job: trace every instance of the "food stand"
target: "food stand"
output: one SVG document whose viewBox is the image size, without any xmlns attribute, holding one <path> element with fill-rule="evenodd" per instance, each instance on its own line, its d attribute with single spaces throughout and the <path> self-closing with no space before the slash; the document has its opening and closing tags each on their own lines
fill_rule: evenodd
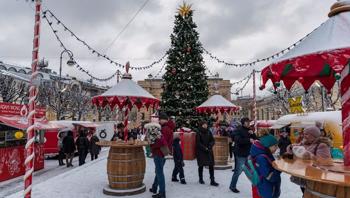
<svg viewBox="0 0 350 198">
<path fill-rule="evenodd" d="M 28 126 L 28 122 L 26 116 L 27 112 L 27 106 L 23 105 L 8 103 L 0 103 L 0 182 L 8 180 L 19 176 L 24 175 L 25 171 L 24 160 L 25 162 L 25 150 L 26 138 L 25 131 Z M 36 123 L 37 129 L 35 132 L 35 139 L 34 150 L 35 154 L 34 163 L 34 170 L 40 170 L 44 168 L 44 151 L 43 147 L 44 139 L 44 131 L 47 126 L 46 125 L 47 121 L 45 119 L 45 109 L 38 108 L 36 116 Z"/>
<path fill-rule="evenodd" d="M 236 106 L 222 96 L 218 94 L 215 94 L 202 104 L 196 108 L 197 112 L 202 113 L 206 113 L 210 114 L 215 113 L 215 114 L 222 113 L 228 113 L 236 111 L 240 110 L 238 109 L 240 108 Z M 228 164 L 229 150 L 229 137 L 225 136 L 221 136 L 218 134 L 214 134 L 215 144 L 213 150 L 215 164 L 214 168 L 220 170 L 231 169 L 232 165 Z"/>
<path fill-rule="evenodd" d="M 298 160 L 290 162 L 283 159 L 277 161 L 277 168 L 282 171 L 307 180 L 305 198 L 322 198 L 326 197 L 345 198 L 350 197 L 349 190 L 350 145 L 350 64 L 350 1 L 341 1 L 335 3 L 331 8 L 328 20 L 312 32 L 296 46 L 284 55 L 261 71 L 263 82 L 261 89 L 265 88 L 266 81 L 271 80 L 275 89 L 279 88 L 281 80 L 289 91 L 296 81 L 303 86 L 306 91 L 316 81 L 320 82 L 329 92 L 337 80 L 340 80 L 340 90 L 342 106 L 342 124 L 343 136 L 344 164 L 331 166 L 327 168 L 315 165 L 316 169 L 310 169 L 310 163 Z M 310 170 L 317 174 L 307 174 L 305 170 Z M 337 193 L 329 195 L 328 191 L 333 191 Z M 305 171 L 300 173 L 295 170 Z"/>
<path fill-rule="evenodd" d="M 129 68 L 129 62 L 126 65 L 126 72 L 123 76 L 121 81 L 101 95 L 93 97 L 92 102 L 95 106 L 103 108 L 107 106 L 113 110 L 117 107 L 125 112 L 124 126 L 125 124 L 125 134 L 124 132 L 125 141 L 111 142 L 113 141 L 102 141 L 98 144 L 102 146 L 110 147 L 107 165 L 107 170 L 109 185 L 103 189 L 103 193 L 109 195 L 122 196 L 138 194 L 145 192 L 146 188 L 143 182 L 145 170 L 145 155 L 142 147 L 148 145 L 149 143 L 137 140 L 128 141 L 128 131 L 127 127 L 128 121 L 128 113 L 134 105 L 139 109 L 144 106 L 148 109 L 151 105 L 154 108 L 158 107 L 159 100 L 157 99 L 133 81 L 131 76 L 128 72 Z"/>
</svg>

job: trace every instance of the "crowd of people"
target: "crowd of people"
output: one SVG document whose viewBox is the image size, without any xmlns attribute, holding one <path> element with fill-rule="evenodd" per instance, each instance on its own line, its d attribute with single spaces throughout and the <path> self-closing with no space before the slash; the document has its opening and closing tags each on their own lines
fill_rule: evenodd
<svg viewBox="0 0 350 198">
<path fill-rule="evenodd" d="M 198 167 L 198 183 L 205 184 L 203 176 L 203 166 L 209 167 L 210 185 L 215 186 L 220 185 L 215 181 L 214 172 L 214 164 L 213 147 L 215 143 L 213 134 L 228 136 L 231 141 L 229 141 L 229 147 L 232 154 L 231 158 L 234 158 L 234 167 L 229 189 L 234 193 L 240 193 L 237 187 L 241 173 L 246 168 L 249 161 L 253 163 L 258 178 L 249 178 L 261 198 L 276 198 L 280 197 L 281 191 L 281 172 L 275 168 L 275 161 L 277 155 L 284 158 L 294 156 L 304 159 L 318 159 L 327 160 L 331 159 L 331 140 L 322 131 L 321 126 L 306 127 L 299 140 L 293 145 L 289 137 L 290 133 L 288 128 L 282 129 L 277 138 L 271 130 L 261 129 L 255 134 L 251 120 L 248 118 L 241 118 L 240 125 L 233 128 L 228 126 L 220 127 L 217 131 L 213 130 L 208 127 L 209 123 L 205 121 L 200 122 L 196 137 L 196 155 Z M 150 191 L 155 194 L 151 197 L 158 198 L 165 198 L 165 182 L 163 169 L 167 153 L 162 147 L 168 147 L 168 151 L 173 152 L 174 168 L 171 181 L 185 183 L 184 166 L 182 151 L 179 145 L 180 138 L 175 135 L 173 141 L 169 135 L 169 129 L 174 130 L 174 122 L 168 120 L 168 117 L 162 113 L 159 117 L 160 121 L 160 125 L 152 128 L 153 124 L 145 127 L 150 140 L 152 154 L 154 159 L 156 174 L 154 182 Z M 306 181 L 300 178 L 295 177 L 291 177 L 291 181 L 299 185 L 303 193 Z M 179 173 L 180 180 L 176 177 Z M 169 145 L 173 145 L 172 150 Z M 306 149 L 299 149 L 296 149 L 301 147 Z M 169 122 L 172 127 L 169 128 Z"/>
<path fill-rule="evenodd" d="M 292 144 L 289 138 L 290 132 L 288 129 L 280 131 L 278 139 L 270 130 L 262 129 L 255 133 L 250 118 L 242 118 L 239 125 L 231 126 L 225 124 L 214 131 L 210 126 L 210 122 L 205 121 L 201 121 L 198 126 L 196 136 L 196 156 L 198 168 L 198 181 L 201 185 L 206 183 L 203 177 L 203 171 L 204 167 L 208 167 L 211 186 L 218 186 L 214 174 L 214 161 L 213 148 L 215 144 L 214 134 L 229 137 L 229 142 L 230 158 L 234 158 L 234 167 L 232 177 L 228 188 L 234 193 L 240 193 L 237 184 L 242 173 L 246 168 L 249 161 L 253 163 L 258 176 L 257 181 L 252 181 L 255 178 L 249 178 L 252 182 L 253 186 L 257 188 L 258 193 L 261 198 L 279 198 L 281 190 L 281 172 L 275 168 L 276 151 L 279 150 L 278 155 L 284 158 L 289 158 L 296 156 L 305 159 L 327 159 L 331 158 L 331 140 L 326 136 L 318 125 L 305 128 L 300 138 L 298 139 L 296 144 Z M 128 131 L 128 139 L 138 139 L 144 134 L 150 145 L 149 150 L 146 147 L 146 152 L 150 152 L 152 158 L 155 166 L 155 176 L 152 186 L 149 191 L 153 193 L 152 198 L 166 198 L 166 193 L 164 167 L 167 155 L 173 156 L 174 168 L 171 177 L 171 182 L 179 182 L 182 184 L 187 184 L 185 178 L 183 152 L 180 145 L 180 138 L 174 133 L 175 129 L 175 123 L 174 119 L 170 119 L 166 113 L 159 112 L 159 122 L 151 122 L 133 130 Z M 74 140 L 72 131 L 67 132 L 59 134 L 59 139 L 58 143 L 59 151 L 59 166 L 65 165 L 63 160 L 65 157 L 67 167 L 73 166 L 72 161 L 75 152 L 78 151 L 79 157 L 79 165 L 83 165 L 89 152 L 91 156 L 91 160 L 97 159 L 99 153 L 101 148 L 96 144 L 100 139 L 94 134 L 89 140 L 85 131 L 80 131 L 78 138 Z M 123 123 L 119 123 L 113 136 L 110 141 L 125 141 L 125 127 Z M 291 177 L 292 182 L 298 184 L 304 193 L 306 181 L 300 178 L 295 177 Z"/>
<path fill-rule="evenodd" d="M 99 142 L 99 138 L 94 134 L 88 139 L 86 131 L 82 130 L 79 132 L 79 136 L 75 139 L 71 130 L 66 130 L 68 131 L 61 131 L 58 135 L 58 146 L 59 154 L 58 156 L 59 166 L 63 166 L 65 165 L 68 167 L 73 167 L 73 163 L 72 163 L 76 150 L 79 156 L 79 166 L 80 166 L 84 164 L 87 156 L 89 152 L 91 156 L 91 161 L 97 159 L 99 154 L 101 150 L 101 147 L 96 143 Z M 64 163 L 64 158 L 66 161 L 66 163 Z"/>
</svg>

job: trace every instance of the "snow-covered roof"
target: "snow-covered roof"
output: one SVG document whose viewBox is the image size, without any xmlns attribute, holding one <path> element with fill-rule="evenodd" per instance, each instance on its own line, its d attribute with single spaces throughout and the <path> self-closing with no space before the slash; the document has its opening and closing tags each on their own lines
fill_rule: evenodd
<svg viewBox="0 0 350 198">
<path fill-rule="evenodd" d="M 328 112 L 315 112 L 304 114 L 306 115 L 291 114 L 283 116 L 277 120 L 276 124 L 289 124 L 295 122 L 312 122 L 321 121 L 319 122 L 326 121 L 333 121 L 337 123 L 341 123 L 341 112 L 339 111 L 330 111 Z"/>
<path fill-rule="evenodd" d="M 0 74 L 7 76 L 9 76 L 13 78 L 27 82 L 30 82 L 30 78 L 26 77 L 23 77 L 25 76 L 18 74 L 20 73 L 15 74 L 15 73 L 3 70 L 0 70 Z"/>
<path fill-rule="evenodd" d="M 136 83 L 130 79 L 122 79 L 121 81 L 109 89 L 100 96 L 120 96 L 139 97 L 146 98 L 157 99 L 149 93 Z"/>
<path fill-rule="evenodd" d="M 218 94 L 212 96 L 211 97 L 198 107 L 198 108 L 205 107 L 231 107 L 235 108 L 236 106 L 232 103 L 226 99 L 222 96 Z"/>
<path fill-rule="evenodd" d="M 343 12 L 332 17 L 331 17 L 318 28 L 307 36 L 301 43 L 292 49 L 284 55 L 278 59 L 276 59 L 273 63 L 281 62 L 281 61 L 308 54 L 312 54 L 318 52 L 329 51 L 331 50 L 350 47 L 350 12 Z"/>
</svg>

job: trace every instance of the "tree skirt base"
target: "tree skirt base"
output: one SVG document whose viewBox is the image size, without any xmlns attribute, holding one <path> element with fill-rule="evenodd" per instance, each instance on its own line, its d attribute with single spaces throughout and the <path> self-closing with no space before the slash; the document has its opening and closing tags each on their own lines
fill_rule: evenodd
<svg viewBox="0 0 350 198">
<path fill-rule="evenodd" d="M 138 188 L 128 189 L 120 190 L 111 188 L 108 184 L 107 186 L 103 188 L 103 193 L 107 195 L 116 196 L 128 196 L 133 195 L 140 194 L 146 191 L 146 186 L 143 184 L 142 186 Z"/>
</svg>

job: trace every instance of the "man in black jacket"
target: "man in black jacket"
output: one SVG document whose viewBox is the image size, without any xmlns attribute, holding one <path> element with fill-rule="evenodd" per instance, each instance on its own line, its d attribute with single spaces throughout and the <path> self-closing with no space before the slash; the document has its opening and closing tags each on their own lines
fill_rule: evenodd
<svg viewBox="0 0 350 198">
<path fill-rule="evenodd" d="M 239 191 L 236 187 L 238 179 L 243 170 L 242 167 L 246 162 L 249 155 L 251 146 L 253 142 L 257 138 L 253 131 L 249 128 L 250 126 L 250 119 L 248 118 L 242 118 L 241 121 L 242 126 L 235 131 L 233 139 L 234 139 L 234 155 L 236 159 L 235 160 L 235 166 L 234 173 L 232 177 L 230 186 L 230 190 L 235 193 L 239 193 Z"/>
</svg>

